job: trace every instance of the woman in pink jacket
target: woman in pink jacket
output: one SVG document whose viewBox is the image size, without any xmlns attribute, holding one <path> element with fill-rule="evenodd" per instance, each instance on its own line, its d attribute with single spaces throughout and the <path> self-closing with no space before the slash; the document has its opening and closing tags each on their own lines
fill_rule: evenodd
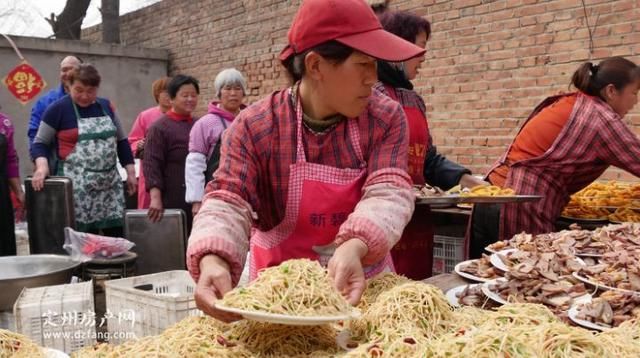
<svg viewBox="0 0 640 358">
<path fill-rule="evenodd" d="M 128 138 L 134 157 L 140 160 L 138 179 L 138 209 L 147 209 L 150 204 L 150 198 L 149 194 L 145 189 L 145 181 L 143 171 L 143 165 L 142 160 L 144 152 L 145 139 L 148 128 L 160 117 L 171 108 L 170 98 L 167 89 L 167 84 L 171 78 L 165 77 L 152 82 L 152 93 L 158 106 L 147 109 L 141 112 L 137 117 L 134 123 Z"/>
</svg>

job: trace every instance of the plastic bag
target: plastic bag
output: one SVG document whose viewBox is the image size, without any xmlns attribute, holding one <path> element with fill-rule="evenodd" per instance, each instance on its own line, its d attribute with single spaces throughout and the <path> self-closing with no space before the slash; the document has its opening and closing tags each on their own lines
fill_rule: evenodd
<svg viewBox="0 0 640 358">
<path fill-rule="evenodd" d="M 83 262 L 89 261 L 96 258 L 114 258 L 122 255 L 131 249 L 135 244 L 125 239 L 104 236 L 81 232 L 78 232 L 68 227 L 65 227 L 65 242 L 63 247 L 69 254 L 73 260 Z"/>
</svg>

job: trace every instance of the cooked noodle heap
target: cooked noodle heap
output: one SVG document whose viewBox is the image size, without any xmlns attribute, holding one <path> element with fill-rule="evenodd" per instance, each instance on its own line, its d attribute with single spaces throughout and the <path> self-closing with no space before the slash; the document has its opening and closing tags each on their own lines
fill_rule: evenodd
<svg viewBox="0 0 640 358">
<path fill-rule="evenodd" d="M 25 358 L 32 358 L 45 357 L 43 350 L 30 339 L 26 336 L 3 329 L 0 329 L 0 358 L 8 357 Z"/>
<path fill-rule="evenodd" d="M 226 325 L 208 317 L 190 317 L 169 328 L 162 334 L 124 343 L 118 346 L 103 345 L 88 348 L 76 353 L 75 357 L 141 357 L 148 356 L 179 357 L 346 357 L 416 357 L 452 358 L 533 357 L 549 358 L 596 357 L 640 357 L 640 321 L 630 320 L 604 333 L 598 333 L 564 324 L 544 305 L 524 303 L 508 304 L 491 311 L 472 307 L 451 308 L 441 290 L 435 287 L 392 274 L 383 274 L 369 281 L 361 304 L 362 316 L 343 325 L 297 326 L 278 325 L 244 320 Z M 272 312 L 318 314 L 348 310 L 330 284 L 321 268 L 303 260 L 295 260 L 263 272 L 259 279 L 244 290 L 251 290 L 251 296 L 244 293 L 225 298 L 226 304 L 241 304 L 245 308 L 263 309 L 272 308 Z M 278 287 L 275 294 L 273 286 Z"/>
<path fill-rule="evenodd" d="M 327 316 L 351 313 L 350 305 L 345 299 L 334 287 L 324 268 L 316 261 L 306 259 L 288 260 L 277 267 L 272 267 L 261 271 L 257 279 L 247 286 L 237 288 L 226 294 L 221 302 L 224 306 L 252 311 L 297 316 Z"/>
</svg>

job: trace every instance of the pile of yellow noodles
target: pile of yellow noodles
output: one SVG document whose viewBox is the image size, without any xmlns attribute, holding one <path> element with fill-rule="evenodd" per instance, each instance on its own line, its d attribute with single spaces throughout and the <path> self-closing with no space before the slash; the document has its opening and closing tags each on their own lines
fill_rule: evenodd
<svg viewBox="0 0 640 358">
<path fill-rule="evenodd" d="M 341 325 L 305 326 L 276 325 L 245 320 L 226 325 L 208 317 L 190 317 L 168 329 L 160 335 L 144 338 L 117 346 L 103 345 L 77 352 L 76 357 L 272 357 L 433 357 L 437 358 L 468 357 L 478 358 L 511 357 L 571 358 L 576 357 L 640 357 L 640 321 L 631 320 L 605 333 L 598 333 L 561 323 L 546 306 L 534 304 L 508 304 L 493 310 L 465 307 L 454 309 L 448 304 L 442 292 L 435 287 L 391 274 L 384 274 L 368 282 L 365 304 L 361 305 L 362 318 Z M 347 328 L 348 346 L 353 350 L 344 350 L 337 342 L 338 333 Z"/>
<path fill-rule="evenodd" d="M 3 329 L 0 329 L 0 357 L 32 358 L 45 357 L 43 350 L 30 339 L 29 337 Z"/>
<path fill-rule="evenodd" d="M 229 329 L 227 325 L 209 317 L 188 317 L 167 329 L 160 335 L 143 337 L 137 340 L 131 340 L 119 345 L 100 344 L 77 351 L 71 355 L 76 358 L 95 357 L 180 357 L 253 357 L 251 353 L 242 346 L 225 344 L 224 333 Z"/>
<path fill-rule="evenodd" d="M 451 308 L 441 290 L 434 286 L 418 282 L 409 282 L 398 285 L 379 295 L 376 300 L 363 313 L 360 319 L 348 322 L 353 333 L 360 340 L 390 342 L 398 338 L 408 338 L 415 339 L 434 336 L 446 332 L 446 324 L 453 316 Z"/>
<path fill-rule="evenodd" d="M 322 316 L 346 314 L 351 312 L 350 305 L 345 299 L 334 287 L 324 268 L 318 262 L 307 259 L 296 259 L 287 261 L 278 266 L 265 269 L 259 274 L 258 278 L 245 287 L 239 287 L 226 294 L 221 302 L 224 306 L 246 310 L 278 314 L 285 314 L 299 316 Z"/>
<path fill-rule="evenodd" d="M 366 288 L 358 305 L 358 308 L 362 310 L 367 309 L 372 303 L 376 301 L 378 296 L 383 292 L 387 291 L 394 287 L 404 283 L 411 282 L 411 280 L 403 276 L 388 272 L 378 274 L 375 278 L 368 281 Z"/>
</svg>

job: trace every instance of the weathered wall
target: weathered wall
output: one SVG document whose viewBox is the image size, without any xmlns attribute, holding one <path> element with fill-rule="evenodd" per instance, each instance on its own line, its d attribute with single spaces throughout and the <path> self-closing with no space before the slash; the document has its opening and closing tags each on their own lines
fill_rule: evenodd
<svg viewBox="0 0 640 358">
<path fill-rule="evenodd" d="M 99 92 L 99 96 L 108 98 L 114 102 L 116 111 L 123 123 L 125 129 L 129 131 L 134 120 L 140 111 L 156 104 L 151 94 L 151 83 L 156 79 L 167 74 L 168 54 L 166 50 L 153 50 L 136 47 L 126 47 L 78 41 L 56 40 L 22 37 L 12 37 L 25 58 L 45 79 L 47 86 L 40 96 L 59 85 L 59 62 L 68 54 L 78 54 L 84 61 L 95 64 L 103 78 Z M 0 88 L 0 111 L 10 116 L 16 129 L 15 140 L 21 164 L 21 173 L 23 177 L 32 173 L 32 166 L 29 158 L 27 132 L 31 109 L 37 100 L 37 97 L 23 106 L 2 84 Z M 0 38 L 0 73 L 2 78 L 20 61 L 6 39 Z"/>
<path fill-rule="evenodd" d="M 640 0 L 585 0 L 585 9 L 580 0 L 394 0 L 393 8 L 412 11 L 431 20 L 434 32 L 428 46 L 427 59 L 416 82 L 417 88 L 428 103 L 430 124 L 438 149 L 453 159 L 481 173 L 501 154 L 533 107 L 548 95 L 567 90 L 571 74 L 583 61 L 617 55 L 640 62 Z M 299 3 L 295 0 L 252 0 L 238 1 L 204 0 L 199 1 L 167 0 L 124 16 L 121 25 L 123 44 L 169 49 L 172 73 L 186 72 L 199 78 L 203 86 L 202 112 L 205 102 L 212 97 L 213 80 L 217 72 L 226 67 L 235 66 L 246 74 L 251 88 L 249 100 L 254 100 L 286 84 L 277 56 L 286 41 L 286 32 Z M 96 41 L 100 39 L 98 26 L 84 31 L 83 38 Z M 639 108 L 626 118 L 636 130 L 640 129 Z M 621 178 L 621 171 L 610 170 L 605 177 Z M 587 21 L 593 31 L 590 37 Z"/>
</svg>

